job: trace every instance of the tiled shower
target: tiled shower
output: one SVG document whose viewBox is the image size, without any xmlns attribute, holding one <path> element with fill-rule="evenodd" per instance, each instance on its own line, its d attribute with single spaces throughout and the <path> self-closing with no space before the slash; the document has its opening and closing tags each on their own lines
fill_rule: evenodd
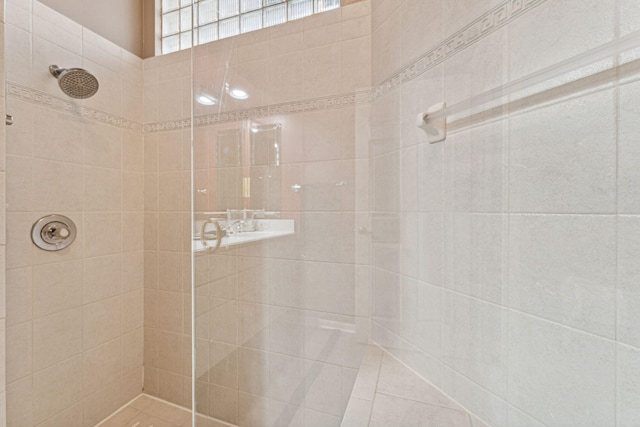
<svg viewBox="0 0 640 427">
<path fill-rule="evenodd" d="M 284 426 L 506 426 L 640 426 L 640 317 L 634 303 L 640 300 L 640 152 L 638 148 L 640 7 L 635 0 L 343 0 L 340 8 L 145 60 L 35 0 L 5 0 L 3 19 L 5 84 L 0 95 L 14 123 L 5 128 L 0 163 L 0 182 L 6 182 L 0 252 L 6 276 L 0 314 L 2 384 L 0 424 L 11 427 Z M 49 213 L 66 215 L 78 226 L 77 241 L 62 251 L 44 252 L 31 242 L 32 224 Z M 87 68 L 101 83 L 97 95 L 83 101 L 66 98 L 47 69 L 52 65 Z M 422 129 L 426 110 L 445 101 L 446 136 L 441 142 Z"/>
</svg>

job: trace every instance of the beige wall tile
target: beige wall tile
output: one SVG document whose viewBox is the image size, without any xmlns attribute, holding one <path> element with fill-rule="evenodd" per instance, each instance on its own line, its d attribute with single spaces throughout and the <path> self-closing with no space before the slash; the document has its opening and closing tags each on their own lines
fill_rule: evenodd
<svg viewBox="0 0 640 427">
<path fill-rule="evenodd" d="M 122 392 L 122 381 L 117 375 L 113 377 L 118 379 L 84 399 L 82 403 L 83 409 L 83 414 L 84 426 L 89 427 L 94 426 L 122 406 L 126 401 Z"/>
<path fill-rule="evenodd" d="M 183 369 L 182 350 L 182 338 L 181 334 L 172 332 L 158 331 L 158 348 L 159 354 L 158 367 L 163 370 L 181 374 Z"/>
<path fill-rule="evenodd" d="M 184 376 L 169 371 L 159 370 L 159 382 L 158 397 L 168 401 L 174 402 L 185 407 L 187 404 Z"/>
<path fill-rule="evenodd" d="M 158 255 L 159 289 L 170 291 L 179 292 L 182 290 L 182 253 L 178 252 L 172 252 L 160 251 Z"/>
<path fill-rule="evenodd" d="M 143 289 L 144 285 L 144 251 L 139 251 L 135 252 L 131 252 L 121 255 L 121 271 L 122 291 L 125 293 L 137 290 Z"/>
<path fill-rule="evenodd" d="M 184 230 L 183 221 L 184 215 L 180 213 L 161 212 L 158 217 L 159 245 L 159 249 L 162 251 L 180 251 L 183 246 L 183 228 Z"/>
<path fill-rule="evenodd" d="M 120 211 L 122 207 L 122 175 L 119 170 L 94 167 L 88 166 L 84 168 L 84 211 Z"/>
<path fill-rule="evenodd" d="M 34 266 L 32 273 L 33 277 L 32 287 L 33 291 L 33 316 L 36 318 L 56 313 L 82 305 L 83 299 L 82 295 L 83 283 L 83 264 L 81 260 L 64 262 Z"/>
<path fill-rule="evenodd" d="M 144 371 L 144 388 L 145 392 L 151 395 L 158 396 L 158 391 L 159 369 L 148 366 L 145 362 Z"/>
<path fill-rule="evenodd" d="M 83 183 L 81 166 L 69 163 L 64 163 L 47 160 L 33 159 L 30 164 L 30 168 L 32 172 L 32 181 L 33 185 L 30 191 L 34 205 L 24 210 L 36 210 L 32 208 L 36 206 L 38 210 L 53 212 L 72 212 L 82 210 L 82 191 Z M 51 174 L 52 169 L 56 171 L 56 174 Z M 43 183 L 47 183 L 47 185 L 40 185 Z"/>
<path fill-rule="evenodd" d="M 304 51 L 303 73 L 306 77 L 305 81 L 304 94 L 305 98 L 311 98 L 340 93 L 342 88 L 341 82 L 342 70 L 341 43 L 340 42 Z"/>
<path fill-rule="evenodd" d="M 19 379 L 24 378 L 32 373 L 33 341 L 33 327 L 32 322 L 25 322 L 23 323 L 14 325 L 7 328 L 6 333 L 6 344 L 7 348 L 6 361 L 6 379 L 9 384 Z"/>
<path fill-rule="evenodd" d="M 29 426 L 33 425 L 33 414 L 32 410 L 33 396 L 32 376 L 28 376 L 18 381 L 9 384 L 7 388 L 7 425 L 25 425 Z"/>
<path fill-rule="evenodd" d="M 141 363 L 137 368 L 129 372 L 123 374 L 122 392 L 121 396 L 125 401 L 129 401 L 140 395 L 143 391 L 143 368 Z"/>
<path fill-rule="evenodd" d="M 121 297 L 116 297 L 89 304 L 84 306 L 83 333 L 83 348 L 87 350 L 118 337 L 121 333 Z"/>
<path fill-rule="evenodd" d="M 157 327 L 165 331 L 169 331 L 179 333 L 183 332 L 183 315 L 182 294 L 177 292 L 169 292 L 160 290 L 158 293 L 158 304 L 157 308 L 158 312 L 157 323 Z"/>
<path fill-rule="evenodd" d="M 7 299 L 8 303 L 6 308 L 7 312 L 7 325 L 13 325 L 32 319 L 32 270 L 29 266 L 28 268 L 10 269 L 6 270 L 7 290 Z"/>
<path fill-rule="evenodd" d="M 123 155 L 122 164 L 123 170 L 135 172 L 144 172 L 145 149 L 144 138 L 141 134 L 129 131 L 122 131 L 122 157 Z"/>
<path fill-rule="evenodd" d="M 157 173 L 145 173 L 144 180 L 144 201 L 145 211 L 150 212 L 157 211 L 159 208 L 158 199 L 159 201 L 158 175 Z"/>
<path fill-rule="evenodd" d="M 33 401 L 34 403 L 32 411 L 34 423 L 38 423 L 60 411 L 70 404 L 79 401 L 82 396 L 82 356 L 78 356 L 56 365 L 52 366 L 33 375 Z"/>
<path fill-rule="evenodd" d="M 160 133 L 158 140 L 158 171 L 161 172 L 173 171 L 182 169 L 182 158 L 183 152 L 182 135 L 181 131 Z"/>
<path fill-rule="evenodd" d="M 29 233 L 33 224 L 31 218 L 21 213 L 13 213 L 9 212 L 7 215 L 7 268 L 25 267 L 30 265 L 31 259 L 32 245 Z"/>
<path fill-rule="evenodd" d="M 342 72 L 342 92 L 349 92 L 366 89 L 371 86 L 371 68 L 367 64 L 371 64 L 371 38 L 369 34 L 365 36 L 344 41 L 342 47 L 342 59 L 343 63 Z"/>
<path fill-rule="evenodd" d="M 146 134 L 144 137 L 144 172 L 147 173 L 158 172 L 158 148 L 159 134 Z"/>
<path fill-rule="evenodd" d="M 128 373 L 138 369 L 143 363 L 144 339 L 144 335 L 143 328 L 139 328 L 122 336 L 122 364 L 123 372 Z"/>
<path fill-rule="evenodd" d="M 122 249 L 123 252 L 141 251 L 144 249 L 144 214 L 141 212 L 129 213 L 131 212 L 122 212 L 122 219 L 123 234 Z"/>
<path fill-rule="evenodd" d="M 142 289 L 122 295 L 122 333 L 128 332 L 143 326 L 144 316 L 144 291 Z"/>
<path fill-rule="evenodd" d="M 156 251 L 144 251 L 144 288 L 157 289 L 158 287 L 158 255 Z"/>
<path fill-rule="evenodd" d="M 106 213 L 84 213 L 84 221 L 86 225 L 83 235 L 83 242 L 85 258 L 111 254 L 116 254 L 122 252 L 122 216 L 120 212 Z"/>
<path fill-rule="evenodd" d="M 11 212 L 28 210 L 31 205 L 32 196 L 31 192 L 32 178 L 30 167 L 32 159 L 25 157 L 9 155 L 7 158 L 7 172 L 8 174 L 6 186 L 7 196 L 7 210 Z"/>
<path fill-rule="evenodd" d="M 124 116 L 139 123 L 143 122 L 144 115 L 143 106 L 141 101 L 143 94 L 143 86 L 141 81 L 131 80 L 127 78 L 123 78 L 122 83 L 123 90 L 122 95 L 122 112 Z"/>
<path fill-rule="evenodd" d="M 83 331 L 82 318 L 82 310 L 77 308 L 50 316 L 37 319 L 33 321 L 33 365 L 34 371 L 38 371 L 76 355 L 82 353 L 82 335 Z"/>
<path fill-rule="evenodd" d="M 238 393 L 232 389 L 229 389 L 212 384 L 209 387 L 209 414 L 213 417 L 233 424 L 237 423 L 238 417 Z"/>
<path fill-rule="evenodd" d="M 184 210 L 183 197 L 183 174 L 175 172 L 166 172 L 158 174 L 159 208 L 160 211 L 179 211 Z"/>
<path fill-rule="evenodd" d="M 128 172 L 122 172 L 122 210 L 127 211 L 144 211 L 144 176 L 142 173 Z"/>
<path fill-rule="evenodd" d="M 157 250 L 159 243 L 159 215 L 157 212 L 153 212 L 145 211 L 144 226 L 144 250 Z"/>
<path fill-rule="evenodd" d="M 34 112 L 36 120 L 33 121 L 33 153 L 34 157 L 43 159 L 60 161 L 60 162 L 81 164 L 83 161 L 83 126 L 82 121 L 71 116 L 43 108 L 37 108 Z"/>
<path fill-rule="evenodd" d="M 122 168 L 122 151 L 121 130 L 114 126 L 105 125 L 97 123 L 87 122 L 84 126 L 84 134 L 83 132 L 84 142 L 83 146 L 84 152 L 84 164 L 103 168 L 118 169 Z"/>
<path fill-rule="evenodd" d="M 7 56 L 10 56 L 16 60 L 7 63 L 6 74 L 7 78 L 18 83 L 25 83 L 29 81 L 31 77 L 32 69 L 31 59 L 32 55 L 32 43 L 31 34 L 27 31 L 17 26 L 11 25 L 6 25 L 5 39 L 7 40 L 6 47 Z M 25 22 L 29 26 L 31 21 L 29 13 L 24 13 L 26 16 Z"/>
<path fill-rule="evenodd" d="M 14 155 L 33 156 L 34 132 L 33 117 L 37 112 L 37 107 L 29 103 L 11 98 L 6 98 L 7 107 L 7 111 L 15 117 L 21 117 L 23 120 L 14 121 L 14 124 L 6 129 L 7 146 L 6 148 L 7 154 Z M 13 40 L 11 34 L 14 31 L 20 31 L 13 29 L 10 25 L 6 27 L 5 39 L 9 45 Z M 17 59 L 18 55 L 16 52 L 16 56 L 11 56 Z"/>
<path fill-rule="evenodd" d="M 37 426 L 40 427 L 45 426 L 48 427 L 63 427 L 77 423 L 83 419 L 83 412 L 82 403 L 77 403 L 70 407 L 53 416 Z"/>
<path fill-rule="evenodd" d="M 121 256 L 118 254 L 109 256 L 84 259 L 83 299 L 85 304 L 120 294 L 121 290 L 120 277 L 121 263 Z"/>
<path fill-rule="evenodd" d="M 83 388 L 85 395 L 91 394 L 110 383 L 114 381 L 118 382 L 122 366 L 121 338 L 117 338 L 104 344 L 87 351 L 83 355 Z"/>
</svg>

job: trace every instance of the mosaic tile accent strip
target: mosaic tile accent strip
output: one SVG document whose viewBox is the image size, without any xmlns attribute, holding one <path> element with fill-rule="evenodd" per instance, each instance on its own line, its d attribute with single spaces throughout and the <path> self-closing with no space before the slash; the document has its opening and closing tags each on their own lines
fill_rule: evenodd
<svg viewBox="0 0 640 427">
<path fill-rule="evenodd" d="M 141 134 L 143 128 L 142 124 L 109 113 L 84 106 L 72 101 L 54 96 L 13 82 L 7 81 L 7 96 L 25 101 L 55 110 L 65 112 L 79 117 L 79 118 L 92 120 L 98 122 L 120 128 L 136 132 Z"/>
<path fill-rule="evenodd" d="M 336 95 L 326 97 L 303 100 L 243 110 L 239 110 L 195 117 L 195 126 L 197 127 L 229 122 L 239 121 L 245 119 L 253 119 L 315 111 L 329 110 L 345 108 L 368 104 L 372 101 L 371 97 L 372 93 L 369 89 L 355 93 Z M 143 128 L 144 133 L 150 133 L 171 131 L 191 127 L 191 119 L 180 119 L 174 121 L 145 124 Z"/>
<path fill-rule="evenodd" d="M 451 57 L 508 24 L 547 0 L 508 0 L 486 13 L 443 41 L 443 42 L 404 67 L 398 72 L 373 89 L 372 99 L 375 99 L 418 77 L 427 71 L 444 62 Z"/>
</svg>

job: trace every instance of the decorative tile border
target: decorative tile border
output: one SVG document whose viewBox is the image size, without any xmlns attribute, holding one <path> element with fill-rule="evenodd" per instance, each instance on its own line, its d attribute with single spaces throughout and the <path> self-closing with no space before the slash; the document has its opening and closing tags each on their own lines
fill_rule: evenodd
<svg viewBox="0 0 640 427">
<path fill-rule="evenodd" d="M 373 89 L 373 100 L 416 78 L 470 46 L 508 24 L 547 0 L 508 0 L 481 16 L 459 31 L 446 39 L 437 46 L 405 66 L 398 72 Z"/>
<path fill-rule="evenodd" d="M 207 115 L 195 116 L 195 126 L 198 127 L 228 122 L 232 122 L 247 119 L 255 119 L 288 114 L 292 114 L 316 111 L 331 110 L 369 104 L 372 100 L 372 93 L 369 89 L 353 93 L 303 100 L 266 106 Z M 191 127 L 191 119 L 181 119 L 172 121 L 145 124 L 143 128 L 144 133 L 151 133 L 171 131 Z"/>
<path fill-rule="evenodd" d="M 213 114 L 196 116 L 194 120 L 195 126 L 204 126 L 247 119 L 254 119 L 280 115 L 339 109 L 368 104 L 387 93 L 416 78 L 513 21 L 547 0 L 508 0 L 497 6 L 452 35 L 435 47 L 405 66 L 392 76 L 374 88 L 357 92 L 303 100 L 273 105 Z M 82 106 L 61 98 L 11 82 L 7 82 L 7 90 L 8 96 L 63 111 L 106 124 L 138 132 L 153 133 L 184 129 L 191 127 L 191 118 L 186 118 L 143 125 L 108 113 Z"/>
<path fill-rule="evenodd" d="M 76 103 L 67 99 L 57 97 L 13 82 L 7 81 L 7 96 L 13 98 L 50 108 L 59 111 L 66 112 L 84 119 L 87 119 L 139 133 L 141 133 L 143 128 L 142 124 L 105 112 L 87 107 Z"/>
<path fill-rule="evenodd" d="M 416 78 L 470 46 L 508 24 L 547 0 L 506 0 L 501 5 L 497 6 L 446 39 L 437 46 L 416 59 L 379 85 L 367 91 L 360 91 L 353 94 L 338 95 L 256 108 L 195 117 L 195 126 L 203 126 L 252 118 L 262 118 L 272 116 L 350 107 L 369 103 L 408 82 Z M 144 133 L 163 132 L 191 127 L 191 119 L 182 119 L 173 121 L 148 124 L 144 124 Z"/>
</svg>

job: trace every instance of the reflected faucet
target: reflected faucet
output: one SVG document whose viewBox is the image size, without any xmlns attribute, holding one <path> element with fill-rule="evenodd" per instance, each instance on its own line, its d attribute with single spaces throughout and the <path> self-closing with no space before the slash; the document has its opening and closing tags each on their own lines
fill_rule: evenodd
<svg viewBox="0 0 640 427">
<path fill-rule="evenodd" d="M 229 236 L 230 235 L 242 232 L 245 224 L 245 220 L 237 220 L 229 224 L 227 224 L 223 226 L 223 228 L 226 232 Z M 238 226 L 235 230 L 233 228 L 237 226 Z"/>
</svg>

